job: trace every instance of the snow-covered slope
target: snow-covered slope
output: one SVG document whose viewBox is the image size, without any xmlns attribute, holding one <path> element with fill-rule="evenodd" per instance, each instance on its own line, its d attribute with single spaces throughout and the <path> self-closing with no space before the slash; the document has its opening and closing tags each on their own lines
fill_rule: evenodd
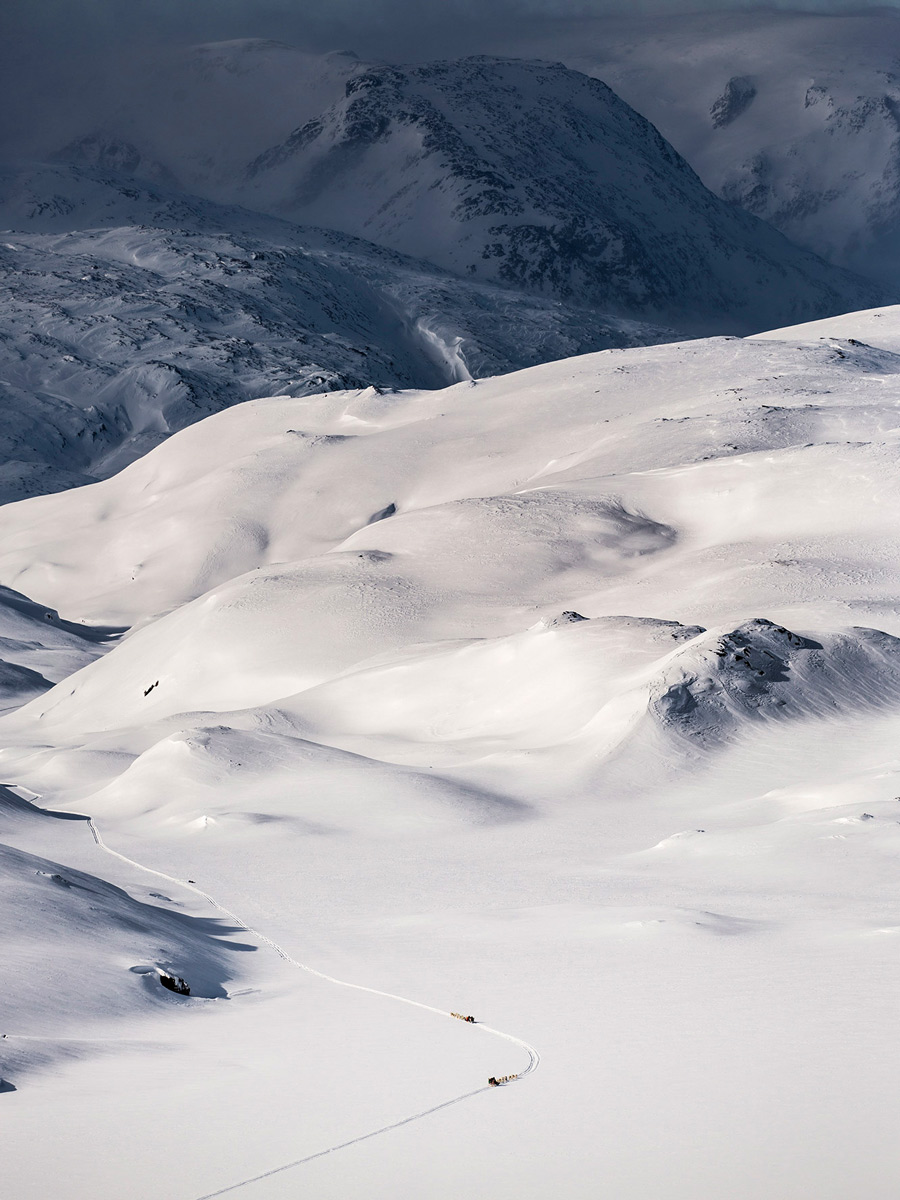
<svg viewBox="0 0 900 1200">
<path fill-rule="evenodd" d="M 647 737 L 666 737 L 669 757 L 743 736 L 759 715 L 778 721 L 893 707 L 896 701 L 895 542 L 895 395 L 900 366 L 897 310 L 879 310 L 816 325 L 748 340 L 724 339 L 600 354 L 434 393 L 381 394 L 374 390 L 254 401 L 195 424 L 106 482 L 5 507 L 0 570 L 16 587 L 85 619 L 143 624 L 110 654 L 9 719 L 12 728 L 91 747 L 96 737 L 118 755 L 184 728 L 182 714 L 266 708 L 238 724 L 323 743 L 378 759 L 418 764 L 422 745 L 430 764 L 478 760 L 486 753 L 542 747 L 563 774 L 568 743 L 598 763 Z"/>
<path fill-rule="evenodd" d="M 51 687 L 103 653 L 123 630 L 115 627 L 105 628 L 74 623 L 61 619 L 56 611 L 37 604 L 7 587 L 0 587 L 0 711 L 15 708 Z"/>
<path fill-rule="evenodd" d="M 665 340 L 667 331 L 510 291 L 472 283 L 351 238 L 295 226 L 168 190 L 137 184 L 109 171 L 49 167 L 6 172 L 0 179 L 0 223 L 12 228 L 0 241 L 0 448 L 0 498 L 7 500 L 81 484 L 115 471 L 174 431 L 227 406 L 273 392 L 297 395 L 334 387 L 429 387 L 606 346 Z"/>
<path fill-rule="evenodd" d="M 858 461 L 890 471 L 889 437 L 895 426 L 893 382 L 900 372 L 895 309 L 858 315 L 815 326 L 749 340 L 725 339 L 601 353 L 436 392 L 383 394 L 370 390 L 255 401 L 210 417 L 101 484 L 5 507 L 0 569 L 11 585 L 78 616 L 131 623 L 191 601 L 219 585 L 257 590 L 269 585 L 241 574 L 258 566 L 275 572 L 314 570 L 322 588 L 330 576 L 342 597 L 352 577 L 369 596 L 369 580 L 411 572 L 437 597 L 440 620 L 455 628 L 454 606 L 445 602 L 462 553 L 486 578 L 461 576 L 451 590 L 483 598 L 487 578 L 513 600 L 521 616 L 495 610 L 505 632 L 537 619 L 543 604 L 579 608 L 576 599 L 595 594 L 594 580 L 636 568 L 640 577 L 689 551 L 702 557 L 682 578 L 689 591 L 708 587 L 704 560 L 722 540 L 757 542 L 753 530 L 771 518 L 785 541 L 832 538 L 840 545 L 849 527 L 857 530 L 861 554 L 893 544 L 891 509 L 883 503 L 857 511 L 847 497 L 873 495 L 868 477 L 849 472 L 845 493 L 831 487 L 828 463 Z M 790 604 L 793 573 L 788 566 L 772 575 L 762 541 L 760 602 L 779 586 Z M 396 616 L 428 611 L 389 589 L 383 594 Z M 529 549 L 534 524 L 549 555 Z M 806 501 L 781 510 L 785 488 Z M 709 489 L 723 498 L 711 507 L 696 500 Z M 586 536 L 594 549 L 587 559 L 581 545 Z"/>
<path fill-rule="evenodd" d="M 241 201 L 307 222 L 325 224 L 472 276 L 634 315 L 694 324 L 695 329 L 746 331 L 783 321 L 790 313 L 806 317 L 865 304 L 866 289 L 782 240 L 768 228 L 714 198 L 654 128 L 598 81 L 555 64 L 480 57 L 413 68 L 377 67 L 351 77 L 341 100 L 250 163 Z"/>
<path fill-rule="evenodd" d="M 892 1197 L 899 1181 L 893 1156 L 859 1156 L 859 1138 L 887 1139 L 900 1091 L 885 1053 L 900 983 L 896 962 L 900 690 L 897 465 L 900 309 L 879 309 L 745 339 L 724 338 L 606 352 L 435 391 L 350 390 L 250 401 L 194 423 L 109 480 L 3 507 L 0 576 L 36 599 L 6 595 L 23 665 L 61 664 L 76 632 L 38 606 L 137 627 L 121 639 L 82 629 L 94 661 L 66 660 L 67 677 L 1 719 L 0 851 L 19 932 L 4 939 L 10 970 L 0 1060 L 10 1186 L 51 1194 L 63 1176 L 71 1196 L 156 1195 L 161 1156 L 185 1195 L 203 1196 L 250 1179 L 273 1196 L 355 1194 L 377 1177 L 381 1195 L 494 1195 L 594 1197 L 599 1181 L 624 1200 L 648 1195 Z M 529 1068 L 529 1076 L 496 1094 L 483 1081 Z M 160 971 L 197 985 L 188 998 L 162 988 Z M 495 1028 L 540 1047 L 541 1071 L 519 1042 L 492 1038 Z M 124 1160 L 114 1147 L 127 1127 L 143 1130 Z M 488 1029 L 448 1018 L 472 1012 Z"/>
<path fill-rule="evenodd" d="M 900 21 L 894 8 L 883 8 L 869 12 L 823 13 L 765 10 L 635 18 L 582 20 L 543 30 L 540 39 L 511 36 L 519 53 L 559 56 L 567 65 L 599 77 L 650 120 L 687 159 L 711 190 L 770 222 L 796 242 L 829 259 L 894 287 L 900 258 L 900 177 L 898 171 L 900 84 Z"/>
<path fill-rule="evenodd" d="M 154 1017 L 169 1015 L 183 1005 L 192 1009 L 228 995 L 226 984 L 237 971 L 235 952 L 253 952 L 257 947 L 234 937 L 234 925 L 190 911 L 190 907 L 151 884 L 126 890 L 84 868 L 94 849 L 92 866 L 105 867 L 89 835 L 86 819 L 47 812 L 6 787 L 0 787 L 0 889 L 5 917 L 3 949 L 5 1023 L 0 1056 L 0 1092 L 17 1090 L 10 1076 L 23 1080 L 62 1062 L 75 1063 L 103 1053 L 103 1041 L 111 1036 L 125 1043 L 138 1027 L 148 1028 Z"/>
</svg>

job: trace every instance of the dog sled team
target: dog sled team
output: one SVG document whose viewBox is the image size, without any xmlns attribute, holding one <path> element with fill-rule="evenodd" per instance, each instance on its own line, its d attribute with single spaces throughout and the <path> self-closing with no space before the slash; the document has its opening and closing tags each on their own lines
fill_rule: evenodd
<svg viewBox="0 0 900 1200">
<path fill-rule="evenodd" d="M 487 1082 L 492 1087 L 496 1087 L 514 1080 L 518 1078 L 518 1074 L 512 1074 L 500 1077 L 490 1077 Z M 451 1017 L 470 1023 L 476 1023 L 474 1016 L 470 1015 L 466 1015 L 458 1012 L 451 1012 Z"/>
</svg>

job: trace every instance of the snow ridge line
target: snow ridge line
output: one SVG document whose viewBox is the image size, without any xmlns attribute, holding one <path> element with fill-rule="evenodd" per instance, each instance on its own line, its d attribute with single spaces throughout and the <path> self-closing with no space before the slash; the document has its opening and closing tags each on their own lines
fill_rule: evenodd
<svg viewBox="0 0 900 1200">
<path fill-rule="evenodd" d="M 106 844 L 92 818 L 87 816 L 88 827 L 97 846 L 106 853 L 131 866 L 193 892 L 201 897 L 239 927 L 268 946 L 287 963 L 326 982 L 400 1002 L 451 1019 L 452 1014 L 442 1009 L 402 996 L 332 977 L 296 960 L 275 941 L 260 931 L 252 927 L 196 885 L 144 865 L 114 850 Z M 491 1089 L 485 1086 L 393 1123 L 295 1161 L 272 1169 L 196 1199 L 210 1200 L 261 1180 L 421 1119 Z M 540 1054 L 532 1045 L 512 1035 L 475 1021 L 475 1027 L 486 1033 L 510 1042 L 526 1052 L 529 1061 L 525 1068 L 510 1079 L 518 1080 L 536 1070 L 540 1062 Z"/>
</svg>

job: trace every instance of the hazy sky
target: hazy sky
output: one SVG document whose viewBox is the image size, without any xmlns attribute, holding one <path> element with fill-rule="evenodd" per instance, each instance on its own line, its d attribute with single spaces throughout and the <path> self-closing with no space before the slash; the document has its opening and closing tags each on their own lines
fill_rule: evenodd
<svg viewBox="0 0 900 1200">
<path fill-rule="evenodd" d="M 27 154 L 67 111 L 83 113 L 88 123 L 102 123 L 103 114 L 115 106 L 117 96 L 141 81 L 143 56 L 152 59 L 160 46 L 265 36 L 315 50 L 353 49 L 363 58 L 396 61 L 411 61 L 481 52 L 504 53 L 505 36 L 539 35 L 546 24 L 570 17 L 615 13 L 640 14 L 650 23 L 661 14 L 708 10 L 788 8 L 825 12 L 858 11 L 874 7 L 858 0 L 796 0 L 764 4 L 752 0 L 599 0 L 0 0 L 0 154 Z M 900 10 L 900 0 L 880 7 Z"/>
<path fill-rule="evenodd" d="M 874 5 L 852 0 L 799 0 L 779 4 L 726 0 L 528 0 L 3 0 L 0 21 L 0 42 L 30 55 L 41 46 L 48 52 L 73 52 L 81 46 L 101 43 L 111 45 L 136 41 L 205 41 L 247 36 L 265 36 L 325 49 L 358 42 L 362 53 L 380 52 L 398 41 L 413 48 L 420 40 L 430 54 L 443 37 L 451 41 L 475 38 L 482 29 L 492 33 L 512 21 L 533 23 L 542 19 L 613 12 L 667 13 L 711 9 L 776 7 L 820 11 L 861 10 Z"/>
</svg>

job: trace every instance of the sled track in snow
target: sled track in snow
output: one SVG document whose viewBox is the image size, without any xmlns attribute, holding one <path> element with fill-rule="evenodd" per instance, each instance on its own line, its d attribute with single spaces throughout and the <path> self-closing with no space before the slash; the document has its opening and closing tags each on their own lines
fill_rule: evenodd
<svg viewBox="0 0 900 1200">
<path fill-rule="evenodd" d="M 197 1198 L 197 1200 L 215 1200 L 215 1198 L 260 1181 L 369 1139 L 391 1131 L 473 1097 L 490 1089 L 486 1086 L 444 1102 L 429 1109 L 413 1114 L 394 1123 L 369 1132 L 334 1146 L 264 1172 L 252 1177 Z"/>
<path fill-rule="evenodd" d="M 102 851 L 139 870 L 156 876 L 198 895 L 239 927 L 270 948 L 290 965 L 328 983 L 400 1002 L 452 1020 L 453 1015 L 448 1011 L 402 996 L 332 977 L 295 959 L 271 938 L 248 924 L 196 885 L 146 866 L 110 848 L 103 839 L 92 818 L 87 817 L 87 823 L 96 844 Z M 486 1085 L 390 1124 L 217 1190 L 205 1194 L 196 1200 L 211 1200 L 249 1185 L 406 1125 L 490 1090 L 490 1086 Z M 505 1040 L 525 1051 L 529 1062 L 514 1078 L 518 1080 L 534 1072 L 540 1063 L 540 1055 L 533 1046 L 512 1035 L 477 1022 L 473 1026 L 485 1033 Z"/>
</svg>

